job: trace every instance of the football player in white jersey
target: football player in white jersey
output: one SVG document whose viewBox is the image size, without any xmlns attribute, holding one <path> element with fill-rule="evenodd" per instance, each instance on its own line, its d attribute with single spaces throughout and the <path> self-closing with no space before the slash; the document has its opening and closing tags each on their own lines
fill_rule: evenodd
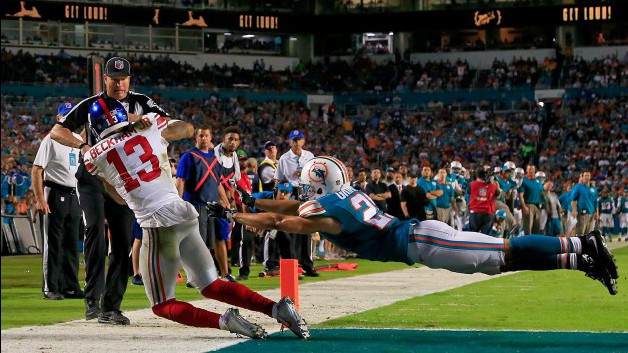
<svg viewBox="0 0 628 353">
<path fill-rule="evenodd" d="M 101 139 L 84 156 L 85 164 L 90 173 L 97 175 L 106 181 L 105 188 L 119 202 L 126 202 L 134 212 L 143 232 L 142 246 L 140 253 L 140 268 L 147 296 L 156 315 L 190 326 L 217 328 L 252 338 L 264 338 L 268 335 L 261 326 L 249 322 L 239 315 L 237 309 L 230 309 L 222 315 L 198 308 L 175 299 L 175 286 L 179 268 L 183 266 L 191 282 L 195 284 L 203 296 L 266 314 L 292 330 L 298 337 L 308 339 L 309 331 L 307 325 L 297 312 L 291 299 L 285 296 L 277 303 L 258 294 L 240 284 L 219 280 L 213 260 L 199 233 L 197 213 L 193 206 L 180 198 L 172 178 L 167 152 L 167 142 L 193 136 L 193 125 L 180 121 L 167 119 L 153 113 L 141 117 L 139 122 L 131 125 L 124 107 L 115 99 L 106 98 L 97 100 L 90 109 L 89 121 L 93 132 Z"/>
</svg>

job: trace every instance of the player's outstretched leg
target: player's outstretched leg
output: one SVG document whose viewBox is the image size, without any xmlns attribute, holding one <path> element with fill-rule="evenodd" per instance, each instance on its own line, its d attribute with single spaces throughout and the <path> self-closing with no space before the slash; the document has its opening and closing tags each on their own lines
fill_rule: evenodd
<svg viewBox="0 0 628 353">
<path fill-rule="evenodd" d="M 608 249 L 604 238 L 604 234 L 599 230 L 595 230 L 584 236 L 587 245 L 584 250 L 584 253 L 592 257 L 600 266 L 605 268 L 610 274 L 613 279 L 618 279 L 618 269 L 614 257 Z"/>
<path fill-rule="evenodd" d="M 222 315 L 213 312 L 198 308 L 186 302 L 177 301 L 176 299 L 171 299 L 155 305 L 152 308 L 153 313 L 158 316 L 186 325 L 196 327 L 203 327 L 220 329 L 235 333 L 240 336 L 246 336 L 254 339 L 261 338 L 266 338 L 267 334 L 261 326 L 251 323 L 239 315 L 238 309 L 229 309 Z"/>
<path fill-rule="evenodd" d="M 227 330 L 240 336 L 244 336 L 255 339 L 265 339 L 269 336 L 262 327 L 256 324 L 249 322 L 240 315 L 238 309 L 230 308 L 220 317 L 220 329 Z"/>
<path fill-rule="evenodd" d="M 251 290 L 247 287 L 238 283 L 229 282 L 220 280 L 216 280 L 201 291 L 201 294 L 206 297 L 250 310 L 260 312 L 274 318 L 280 323 L 288 327 L 297 337 L 305 339 L 309 338 L 309 329 L 306 323 L 297 312 L 293 302 L 287 297 L 283 298 L 277 303 Z"/>
<path fill-rule="evenodd" d="M 566 253 L 542 257 L 522 257 L 510 260 L 507 264 L 504 270 L 509 271 L 529 270 L 540 271 L 561 269 L 574 270 L 578 270 L 584 272 L 586 276 L 602 283 L 607 289 L 611 295 L 617 294 L 618 290 L 616 280 L 612 278 L 608 270 L 595 261 L 591 256 L 585 254 Z"/>
<path fill-rule="evenodd" d="M 309 328 L 307 324 L 297 311 L 293 301 L 287 296 L 285 296 L 274 306 L 272 315 L 277 321 L 290 329 L 294 334 L 303 339 L 308 339 L 310 335 Z"/>
</svg>

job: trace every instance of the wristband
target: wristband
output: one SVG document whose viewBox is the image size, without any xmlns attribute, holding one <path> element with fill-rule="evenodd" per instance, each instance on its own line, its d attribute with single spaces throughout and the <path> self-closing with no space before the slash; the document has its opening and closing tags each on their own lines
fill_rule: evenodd
<svg viewBox="0 0 628 353">
<path fill-rule="evenodd" d="M 243 199 L 243 203 L 249 207 L 251 208 L 255 207 L 256 198 L 252 197 L 249 197 L 245 202 Z"/>
<path fill-rule="evenodd" d="M 83 143 L 77 148 L 80 150 L 82 150 L 84 146 L 90 146 L 89 144 L 84 142 L 85 143 Z"/>
</svg>

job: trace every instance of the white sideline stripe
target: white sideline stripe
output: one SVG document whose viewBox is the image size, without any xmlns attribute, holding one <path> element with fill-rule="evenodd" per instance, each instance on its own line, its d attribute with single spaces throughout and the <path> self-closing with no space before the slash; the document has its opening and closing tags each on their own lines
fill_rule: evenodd
<svg viewBox="0 0 628 353">
<path fill-rule="evenodd" d="M 243 341 L 232 334 L 222 330 L 188 327 L 157 317 L 148 309 L 125 312 L 132 322 L 132 326 L 113 326 L 98 324 L 96 320 L 89 321 L 79 320 L 46 326 L 26 327 L 5 330 L 1 332 L 1 352 L 31 352 L 44 350 L 48 353 L 61 352 L 87 352 L 107 349 L 114 352 L 128 351 L 137 352 L 205 352 L 230 346 Z M 300 284 L 300 310 L 308 323 L 313 324 L 391 304 L 406 299 L 451 289 L 493 277 L 481 274 L 468 275 L 452 273 L 445 270 L 433 270 L 423 267 L 394 271 L 319 282 Z M 240 309 L 244 317 L 262 325 L 271 334 L 280 331 L 280 325 L 273 319 L 258 313 Z M 191 303 L 196 306 L 223 314 L 230 306 L 211 300 L 199 300 Z M 279 288 L 260 292 L 263 295 L 275 300 L 281 299 Z M 290 331 L 284 331 L 283 335 L 294 336 Z"/>
</svg>

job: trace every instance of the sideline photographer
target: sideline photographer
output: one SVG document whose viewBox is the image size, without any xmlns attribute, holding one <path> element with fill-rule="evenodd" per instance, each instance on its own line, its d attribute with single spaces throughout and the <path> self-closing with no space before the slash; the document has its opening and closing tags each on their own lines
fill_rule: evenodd
<svg viewBox="0 0 628 353">
<path fill-rule="evenodd" d="M 481 166 L 476 170 L 475 175 L 476 180 L 470 184 L 470 204 L 469 202 L 470 217 L 469 222 L 471 231 L 478 232 L 489 235 L 492 228 L 495 212 L 495 200 L 499 197 L 500 193 L 499 185 L 492 172 L 491 174 Z"/>
</svg>

